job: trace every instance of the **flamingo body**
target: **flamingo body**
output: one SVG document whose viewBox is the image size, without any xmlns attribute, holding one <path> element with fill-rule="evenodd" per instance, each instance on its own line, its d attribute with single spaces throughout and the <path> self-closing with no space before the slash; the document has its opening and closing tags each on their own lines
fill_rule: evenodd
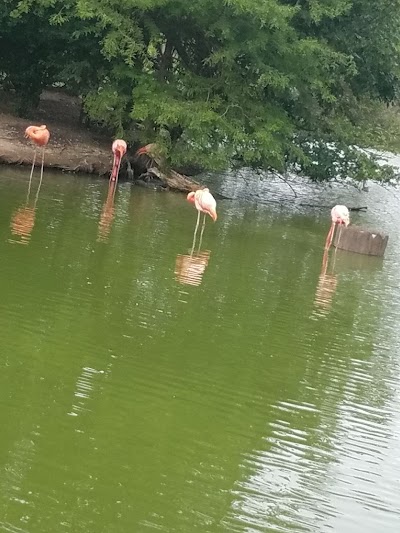
<svg viewBox="0 0 400 533">
<path fill-rule="evenodd" d="M 196 236 L 199 225 L 200 219 L 200 214 L 203 213 L 204 217 L 200 236 L 199 251 L 200 250 L 205 224 L 207 214 L 212 218 L 214 222 L 217 220 L 216 206 L 216 202 L 214 198 L 207 187 L 199 190 L 190 192 L 187 196 L 187 200 L 191 203 L 194 204 L 198 212 L 197 222 L 194 233 L 192 248 L 190 256 L 192 257 L 196 241 Z"/>
<path fill-rule="evenodd" d="M 47 145 L 50 137 L 50 133 L 45 124 L 40 126 L 30 126 L 26 128 L 25 133 L 25 137 L 29 138 L 33 143 L 37 146 L 43 147 Z"/>
<path fill-rule="evenodd" d="M 43 177 L 44 160 L 44 156 L 45 148 L 48 143 L 50 137 L 50 133 L 45 124 L 40 126 L 28 126 L 25 131 L 25 137 L 31 140 L 35 146 L 33 159 L 29 181 L 28 196 L 30 191 L 33 174 L 36 160 L 37 150 L 38 147 L 42 147 L 42 158 L 40 180 L 39 184 L 38 191 L 39 192 Z"/>
<path fill-rule="evenodd" d="M 329 250 L 332 243 L 334 232 L 337 225 L 341 228 L 343 224 L 346 228 L 350 223 L 350 218 L 349 211 L 347 207 L 343 205 L 337 205 L 332 208 L 331 213 L 331 226 L 327 236 L 325 246 L 325 250 Z M 339 240 L 340 238 L 340 232 L 339 234 Z"/>
<path fill-rule="evenodd" d="M 140 148 L 135 152 L 135 156 L 139 156 L 144 155 L 148 157 L 151 165 L 155 164 L 159 167 L 164 166 L 164 160 L 160 153 L 157 143 L 150 143 Z"/>
<path fill-rule="evenodd" d="M 113 165 L 110 177 L 110 181 L 117 181 L 118 179 L 120 166 L 122 157 L 124 156 L 127 150 L 127 144 L 124 140 L 120 139 L 116 139 L 112 145 L 112 151 L 114 155 Z"/>
<path fill-rule="evenodd" d="M 151 143 L 142 147 L 137 150 L 135 155 L 140 155 L 147 154 L 151 156 L 154 152 L 156 148 L 156 144 L 155 143 Z"/>
<path fill-rule="evenodd" d="M 208 188 L 203 188 L 205 189 L 200 189 L 194 192 L 190 192 L 187 196 L 187 200 L 191 203 L 195 205 L 196 209 L 200 212 L 207 214 L 212 218 L 214 222 L 217 220 L 216 205 L 216 201 L 212 194 L 210 193 Z"/>
<path fill-rule="evenodd" d="M 331 218 L 333 223 L 338 224 L 343 224 L 347 227 L 348 226 L 350 222 L 350 218 L 349 211 L 347 207 L 343 205 L 337 205 L 331 209 Z"/>
</svg>

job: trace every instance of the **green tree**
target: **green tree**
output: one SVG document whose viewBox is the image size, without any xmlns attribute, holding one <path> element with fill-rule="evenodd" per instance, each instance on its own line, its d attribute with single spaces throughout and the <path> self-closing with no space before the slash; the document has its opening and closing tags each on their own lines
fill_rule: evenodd
<svg viewBox="0 0 400 533">
<path fill-rule="evenodd" d="M 341 178 L 390 180 L 394 173 L 388 168 L 378 167 L 372 158 L 354 147 L 355 142 L 361 147 L 371 146 L 371 135 L 359 126 L 359 109 L 365 107 L 367 101 L 392 103 L 397 100 L 399 83 L 398 57 L 399 45 L 400 0 L 376 0 L 373 5 L 367 0 L 200 0 L 193 2 L 181 0 L 7 0 L 0 10 L 0 40 L 11 39 L 16 26 L 42 28 L 42 36 L 49 43 L 59 43 L 46 54 L 37 35 L 37 54 L 32 53 L 32 64 L 42 64 L 40 85 L 26 69 L 26 86 L 31 82 L 40 87 L 52 81 L 64 81 L 67 87 L 83 95 L 87 114 L 133 142 L 156 142 L 172 164 L 197 163 L 205 168 L 217 170 L 235 165 L 305 174 L 316 180 Z M 13 80 L 15 76 L 2 53 L 0 57 L 0 69 Z"/>
</svg>

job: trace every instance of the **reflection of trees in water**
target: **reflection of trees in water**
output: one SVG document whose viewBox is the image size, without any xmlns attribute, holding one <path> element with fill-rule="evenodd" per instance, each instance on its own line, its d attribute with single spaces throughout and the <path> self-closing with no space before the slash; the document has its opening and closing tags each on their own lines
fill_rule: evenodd
<svg viewBox="0 0 400 533">
<path fill-rule="evenodd" d="M 68 191 L 64 196 L 62 204 L 59 208 L 60 218 L 50 229 L 50 247 L 51 267 L 54 272 L 62 272 L 66 294 L 89 293 L 94 290 L 97 296 L 82 304 L 84 306 L 93 306 L 93 315 L 112 320 L 117 313 L 119 324 L 135 322 L 147 327 L 163 330 L 170 313 L 170 295 L 163 289 L 163 280 L 171 277 L 170 266 L 163 258 L 163 249 L 174 237 L 165 234 L 169 229 L 163 216 L 149 210 L 149 202 L 152 203 L 152 195 L 137 188 L 132 188 L 119 184 L 118 189 L 118 219 L 113 221 L 112 240 L 107 223 L 112 219 L 106 215 L 112 210 L 113 197 L 112 189 L 108 189 L 107 199 L 99 215 L 99 204 L 104 183 L 99 182 L 84 190 Z M 93 242 L 93 227 L 92 220 L 101 218 L 97 228 L 99 238 L 108 236 L 108 246 L 96 247 Z M 91 204 L 88 221 L 82 220 L 82 213 L 87 213 Z M 106 225 L 102 226 L 104 220 Z"/>
<path fill-rule="evenodd" d="M 263 426 L 261 439 L 246 450 L 240 465 L 245 473 L 231 488 L 235 494 L 226 522 L 233 530 L 239 521 L 246 527 L 313 530 L 316 523 L 328 518 L 334 507 L 328 485 L 330 470 L 334 468 L 340 453 L 346 453 L 345 444 L 339 435 L 342 418 L 357 415 L 357 422 L 365 433 L 366 443 L 368 430 L 372 429 L 372 438 L 382 446 L 389 432 L 388 427 L 380 427 L 376 416 L 371 429 L 371 407 L 382 412 L 390 394 L 386 379 L 382 379 L 382 369 L 388 378 L 393 370 L 384 366 L 373 347 L 378 332 L 381 303 L 366 287 L 376 280 L 378 273 L 367 268 L 355 273 L 350 267 L 333 302 L 332 297 L 337 287 L 336 275 L 327 274 L 326 256 L 320 274 L 316 303 L 314 299 L 316 279 L 315 267 L 319 253 L 305 240 L 292 242 L 297 229 L 295 221 L 276 233 L 273 222 L 265 230 L 267 241 L 261 249 L 246 250 L 245 243 L 242 254 L 254 261 L 258 272 L 257 294 L 254 294 L 254 279 L 251 271 L 241 278 L 238 269 L 228 267 L 236 263 L 234 236 L 227 238 L 217 266 L 226 276 L 219 276 L 220 283 L 215 293 L 215 305 L 222 301 L 221 314 L 227 321 L 228 309 L 240 314 L 242 335 L 254 335 L 254 345 L 241 348 L 244 353 L 253 354 L 242 368 L 241 378 L 264 398 L 264 418 L 257 421 Z M 312 312 L 315 304 L 332 308 L 329 321 L 322 313 L 317 316 Z M 292 240 L 283 247 L 276 238 L 268 240 L 269 235 L 278 233 Z M 255 324 L 246 319 L 245 305 L 246 299 L 254 306 L 250 314 Z M 335 266 L 338 273 L 346 264 L 347 257 Z M 345 409 L 351 403 L 355 411 L 348 416 Z M 241 306 L 234 303 L 241 296 Z M 240 391 L 240 383 L 233 386 Z M 262 381 L 264 388 L 256 387 Z M 259 366 L 261 357 L 265 365 Z"/>
<path fill-rule="evenodd" d="M 154 387 L 157 394 L 137 397 L 149 399 L 145 418 L 141 401 L 122 404 L 121 417 L 107 422 L 111 430 L 107 442 L 117 445 L 126 420 L 131 420 L 136 434 L 158 436 L 157 457 L 172 470 L 181 472 L 182 487 L 173 487 L 175 500 L 206 514 L 211 502 L 190 487 L 210 483 L 218 512 L 226 509 L 226 524 L 244 522 L 258 528 L 291 526 L 308 528 L 311 521 L 322 520 L 332 507 L 324 494 L 329 473 L 341 450 L 335 439 L 342 411 L 350 401 L 381 407 L 390 395 L 386 382 L 391 369 L 372 358 L 381 304 L 366 290 L 363 275 L 342 280 L 331 307 L 331 320 L 312 314 L 321 252 L 298 231 L 297 220 L 260 222 L 252 209 L 241 220 L 221 217 L 218 255 L 201 290 L 189 291 L 210 300 L 206 311 L 178 302 L 172 270 L 177 248 L 181 246 L 180 232 L 157 212 L 147 217 L 149 196 L 129 202 L 130 192 L 122 189 L 118 202 L 119 215 L 108 246 L 95 245 L 100 203 L 93 191 L 65 197 L 59 225 L 51 227 L 49 275 L 56 272 L 60 304 L 79 305 L 79 312 L 55 318 L 67 339 L 81 336 L 110 352 L 91 354 L 82 349 L 70 364 L 70 399 L 87 388 L 82 414 L 90 407 L 98 428 L 104 421 L 94 406 L 103 405 L 104 415 L 112 386 L 101 389 L 102 376 L 87 371 L 96 356 L 101 371 L 113 363 L 112 374 L 128 387 L 122 376 L 129 370 L 128 358 L 136 358 L 142 386 Z M 178 442 L 196 438 L 196 453 L 173 454 L 171 441 Z M 134 331 L 134 336 L 117 345 L 120 352 L 111 361 L 112 341 Z M 178 256 L 175 265 L 176 275 L 186 275 L 185 256 Z M 91 218 L 82 220 L 82 213 L 91 201 L 97 209 Z M 121 388 L 113 399 L 116 404 L 129 394 Z M 105 453 L 98 461 L 100 470 L 106 462 Z M 129 458 L 140 473 L 139 459 Z M 365 364 L 364 374 L 353 361 Z M 88 469 L 82 454 L 82 473 Z M 173 489 L 166 483 L 163 492 Z M 184 473 L 178 469 L 184 461 Z M 178 401 L 173 393 L 179 389 Z M 201 272 L 203 263 L 195 267 Z"/>
</svg>

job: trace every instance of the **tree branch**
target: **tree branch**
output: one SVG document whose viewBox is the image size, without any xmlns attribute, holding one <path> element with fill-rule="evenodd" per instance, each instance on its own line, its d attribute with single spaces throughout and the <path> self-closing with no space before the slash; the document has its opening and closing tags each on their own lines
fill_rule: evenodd
<svg viewBox="0 0 400 533">
<path fill-rule="evenodd" d="M 298 196 L 297 192 L 295 190 L 292 185 L 288 182 L 288 180 L 276 172 L 274 171 L 270 171 L 273 175 L 281 180 L 291 189 L 293 193 L 295 198 L 299 197 Z"/>
</svg>

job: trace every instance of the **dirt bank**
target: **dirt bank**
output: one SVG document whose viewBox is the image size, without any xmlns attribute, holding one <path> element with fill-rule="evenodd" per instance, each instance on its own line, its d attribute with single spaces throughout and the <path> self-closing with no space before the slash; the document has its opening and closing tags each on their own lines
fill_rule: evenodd
<svg viewBox="0 0 400 533">
<path fill-rule="evenodd" d="M 45 167 L 50 168 L 55 168 L 70 172 L 95 174 L 101 176 L 108 177 L 112 166 L 111 139 L 106 135 L 90 130 L 81 124 L 79 119 L 81 107 L 78 98 L 74 98 L 57 91 L 44 91 L 42 95 L 38 109 L 30 116 L 23 119 L 15 116 L 12 112 L 12 102 L 0 92 L 0 163 L 18 165 L 32 165 L 33 149 L 31 145 L 24 137 L 24 131 L 29 124 L 46 124 L 52 134 L 45 153 Z M 172 172 L 168 175 L 157 172 L 157 178 L 153 179 L 151 173 L 143 174 L 143 168 L 139 170 L 134 168 L 133 178 L 140 184 L 149 186 L 162 185 L 167 188 L 186 192 L 197 189 L 199 185 L 185 176 Z M 121 167 L 123 176 L 127 169 Z"/>
</svg>

